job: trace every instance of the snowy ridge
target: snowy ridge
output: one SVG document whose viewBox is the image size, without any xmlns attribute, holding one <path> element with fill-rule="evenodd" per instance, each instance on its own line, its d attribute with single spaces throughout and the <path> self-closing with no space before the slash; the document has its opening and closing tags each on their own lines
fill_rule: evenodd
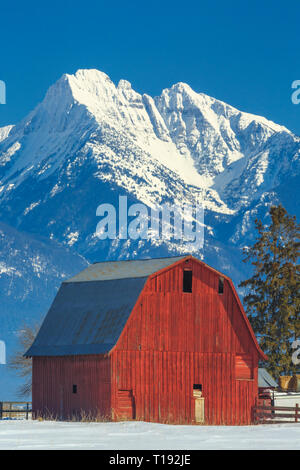
<svg viewBox="0 0 300 470">
<path fill-rule="evenodd" d="M 96 204 L 110 201 L 114 191 L 126 193 L 135 200 L 150 206 L 165 202 L 181 206 L 185 203 L 201 202 L 212 219 L 207 226 L 208 234 L 218 238 L 218 225 L 235 217 L 238 234 L 233 229 L 229 239 L 237 241 L 245 231 L 245 224 L 251 226 L 253 207 L 265 200 L 265 210 L 277 196 L 276 189 L 287 184 L 300 173 L 300 139 L 287 129 L 259 116 L 242 112 L 223 102 L 192 90 L 187 84 L 177 83 L 155 98 L 137 93 L 128 81 L 121 79 L 117 87 L 105 73 L 95 70 L 79 70 L 73 75 L 65 74 L 49 89 L 43 101 L 16 126 L 2 129 L 0 136 L 6 136 L 0 143 L 0 202 L 5 220 L 11 225 L 40 233 L 43 226 L 42 235 L 80 250 L 85 255 L 95 248 L 94 229 Z M 87 213 L 76 222 L 61 204 L 73 207 L 76 202 L 78 209 Z M 246 210 L 247 222 L 240 220 Z"/>
<path fill-rule="evenodd" d="M 300 140 L 284 127 L 258 116 L 241 112 L 220 101 L 200 93 L 195 93 L 187 84 L 179 83 L 163 91 L 161 96 L 155 98 L 135 92 L 128 81 L 122 79 L 116 87 L 107 75 L 96 70 L 80 70 L 74 75 L 65 75 L 49 89 L 43 102 L 9 134 L 5 127 L 3 133 L 0 163 L 9 171 L 2 171 L 2 184 L 9 180 L 17 185 L 38 165 L 40 177 L 49 176 L 63 163 L 67 155 L 74 154 L 88 143 L 94 131 L 100 131 L 102 140 L 114 140 L 121 137 L 124 143 L 123 148 L 133 145 L 148 158 L 176 173 L 185 183 L 207 190 L 209 202 L 223 197 L 224 212 L 227 212 L 228 188 L 234 181 L 238 186 L 250 169 L 248 197 L 253 198 L 253 190 L 269 180 L 266 174 L 270 165 L 268 154 L 270 147 L 275 153 L 286 145 L 294 145 L 294 153 L 298 150 L 297 165 L 299 161 Z"/>
<path fill-rule="evenodd" d="M 126 192 L 133 198 L 150 206 L 167 201 L 181 206 L 186 202 L 200 201 L 210 213 L 228 217 L 240 217 L 240 211 L 251 210 L 253 204 L 300 173 L 300 139 L 287 129 L 259 116 L 242 112 L 223 102 L 192 90 L 187 84 L 177 83 L 155 98 L 137 93 L 128 81 L 121 79 L 117 87 L 105 73 L 95 70 L 79 70 L 73 75 L 65 74 L 49 89 L 43 101 L 32 112 L 13 128 L 9 126 L 0 130 L 0 202 L 4 212 L 4 220 L 15 226 L 12 216 L 17 219 L 17 227 L 28 227 L 34 218 L 40 222 L 45 236 L 75 246 L 81 243 L 88 245 L 92 239 L 91 224 L 84 234 L 69 216 L 61 215 L 65 227 L 59 225 L 56 201 L 73 204 L 79 191 L 90 180 L 90 187 L 95 187 L 95 195 L 85 191 L 86 201 L 77 202 L 82 209 L 88 203 L 104 202 L 102 197 L 95 201 L 95 196 L 103 187 Z M 210 229 L 210 234 L 216 234 L 216 227 Z"/>
<path fill-rule="evenodd" d="M 8 137 L 9 134 L 14 126 L 12 125 L 8 125 L 10 126 L 7 126 L 0 128 L 0 142 Z"/>
</svg>

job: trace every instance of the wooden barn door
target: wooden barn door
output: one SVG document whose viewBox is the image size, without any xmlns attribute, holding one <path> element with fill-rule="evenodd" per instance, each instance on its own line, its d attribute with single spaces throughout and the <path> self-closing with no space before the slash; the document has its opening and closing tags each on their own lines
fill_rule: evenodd
<svg viewBox="0 0 300 470">
<path fill-rule="evenodd" d="M 117 393 L 117 398 L 116 409 L 115 411 L 117 420 L 131 420 L 135 418 L 135 413 L 134 398 L 132 392 L 132 390 L 118 390 Z"/>
<path fill-rule="evenodd" d="M 235 372 L 236 370 L 236 379 L 241 380 L 253 379 L 253 360 L 252 356 L 245 354 L 239 354 L 241 355 L 236 355 Z"/>
<path fill-rule="evenodd" d="M 204 424 L 205 423 L 204 404 L 204 397 L 200 397 L 202 398 L 196 398 L 195 401 L 195 419 L 196 423 L 200 424 Z"/>
<path fill-rule="evenodd" d="M 205 403 L 204 398 L 202 395 L 202 385 L 200 384 L 194 384 L 193 391 L 193 395 L 195 407 L 195 422 L 198 424 L 204 424 L 205 422 Z"/>
</svg>

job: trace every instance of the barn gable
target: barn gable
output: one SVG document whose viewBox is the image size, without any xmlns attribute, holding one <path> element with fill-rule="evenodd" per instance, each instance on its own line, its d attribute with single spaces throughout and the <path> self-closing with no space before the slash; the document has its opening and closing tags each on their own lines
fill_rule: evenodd
<svg viewBox="0 0 300 470">
<path fill-rule="evenodd" d="M 240 353 L 256 351 L 260 360 L 267 360 L 267 357 L 260 348 L 251 326 L 231 279 L 203 262 L 191 256 L 186 256 L 167 266 L 149 276 L 138 302 L 135 306 L 114 349 L 163 350 L 215 352 L 235 351 Z M 183 293 L 183 274 L 185 270 L 193 272 L 193 296 Z M 225 294 L 218 295 L 220 279 Z"/>
</svg>

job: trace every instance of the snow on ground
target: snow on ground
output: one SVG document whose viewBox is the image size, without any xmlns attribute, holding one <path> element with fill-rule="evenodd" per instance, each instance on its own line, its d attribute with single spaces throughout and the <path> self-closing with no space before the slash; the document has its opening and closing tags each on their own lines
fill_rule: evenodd
<svg viewBox="0 0 300 470">
<path fill-rule="evenodd" d="M 300 449 L 300 424 L 294 424 L 245 426 L 179 426 L 140 422 L 102 423 L 88 423 L 44 422 L 20 420 L 1 420 L 0 425 L 0 450 L 9 449 L 19 450 L 24 449 L 69 449 L 126 450 L 138 450 L 151 449 L 155 450 L 224 449 Z"/>
</svg>

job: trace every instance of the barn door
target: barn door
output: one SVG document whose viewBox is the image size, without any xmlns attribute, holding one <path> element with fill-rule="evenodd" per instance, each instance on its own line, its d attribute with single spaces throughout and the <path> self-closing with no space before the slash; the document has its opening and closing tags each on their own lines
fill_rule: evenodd
<svg viewBox="0 0 300 470">
<path fill-rule="evenodd" d="M 249 379 L 253 379 L 253 360 L 252 356 L 245 354 L 239 354 L 241 355 L 236 355 L 235 361 L 235 365 L 236 379 L 242 380 Z"/>
<path fill-rule="evenodd" d="M 205 410 L 204 406 L 205 400 L 203 396 L 202 395 L 202 385 L 200 384 L 194 384 L 193 389 L 193 395 L 195 407 L 195 422 L 199 424 L 204 424 L 205 422 Z"/>
<path fill-rule="evenodd" d="M 204 413 L 204 397 L 199 398 L 201 397 L 195 399 L 195 419 L 196 423 L 200 424 L 204 424 L 205 420 Z"/>
<path fill-rule="evenodd" d="M 132 392 L 132 390 L 118 390 L 117 393 L 117 404 L 115 412 L 116 412 L 116 416 L 118 420 L 131 420 L 135 418 L 134 403 L 134 398 Z"/>
</svg>

